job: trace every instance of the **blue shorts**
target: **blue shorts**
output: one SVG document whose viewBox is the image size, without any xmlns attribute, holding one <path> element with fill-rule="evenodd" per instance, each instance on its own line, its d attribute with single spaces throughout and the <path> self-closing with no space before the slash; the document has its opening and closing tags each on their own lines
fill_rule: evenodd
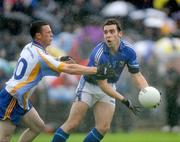
<svg viewBox="0 0 180 142">
<path fill-rule="evenodd" d="M 12 121 L 13 124 L 18 125 L 23 115 L 24 117 L 25 113 L 27 113 L 30 109 L 29 110 L 25 110 L 21 107 L 20 106 L 18 103 L 16 98 L 12 96 L 4 89 L 3 88 L 0 92 L 0 120 L 4 120 L 8 119 Z M 30 108 L 32 108 L 32 105 L 29 101 L 30 105 Z"/>
</svg>

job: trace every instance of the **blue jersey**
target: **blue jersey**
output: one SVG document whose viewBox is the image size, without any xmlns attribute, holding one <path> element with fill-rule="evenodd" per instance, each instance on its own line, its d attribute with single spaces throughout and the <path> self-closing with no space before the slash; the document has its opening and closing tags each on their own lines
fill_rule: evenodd
<svg viewBox="0 0 180 142">
<path fill-rule="evenodd" d="M 115 71 L 115 75 L 112 77 L 107 79 L 109 83 L 115 83 L 118 81 L 121 74 L 125 66 L 127 66 L 130 73 L 138 73 L 139 71 L 139 65 L 137 61 L 137 57 L 135 52 L 132 48 L 132 44 L 131 46 L 128 42 L 122 41 L 121 40 L 117 53 L 113 55 L 111 54 L 109 48 L 105 42 L 102 42 L 97 45 L 93 50 L 90 56 L 88 66 L 96 66 L 102 64 L 107 64 Z M 97 81 L 97 79 L 95 75 L 86 75 L 85 74 L 84 79 L 90 83 L 95 84 L 97 84 L 96 79 Z"/>
</svg>

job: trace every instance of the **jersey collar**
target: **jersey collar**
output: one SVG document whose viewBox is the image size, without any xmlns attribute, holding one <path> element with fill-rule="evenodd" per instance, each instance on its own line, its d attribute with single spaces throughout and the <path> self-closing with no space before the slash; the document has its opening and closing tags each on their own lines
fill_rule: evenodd
<svg viewBox="0 0 180 142">
<path fill-rule="evenodd" d="M 104 53 L 110 54 L 109 48 L 105 42 L 104 41 L 105 46 L 104 47 Z M 118 47 L 118 52 L 123 51 L 121 50 L 125 47 L 123 47 L 123 43 L 120 39 L 119 49 Z"/>
<path fill-rule="evenodd" d="M 38 42 L 34 40 L 33 40 L 32 44 L 37 47 L 41 49 L 45 52 L 46 52 L 45 47 L 41 44 Z"/>
</svg>

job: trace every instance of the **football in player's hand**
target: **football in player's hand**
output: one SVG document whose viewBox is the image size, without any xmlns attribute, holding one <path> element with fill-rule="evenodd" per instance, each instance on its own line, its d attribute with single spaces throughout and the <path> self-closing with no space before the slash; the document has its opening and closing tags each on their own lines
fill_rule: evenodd
<svg viewBox="0 0 180 142">
<path fill-rule="evenodd" d="M 157 108 L 155 107 L 159 106 L 161 100 L 161 96 L 159 91 L 155 88 L 151 86 L 149 86 L 145 88 L 140 91 L 138 97 L 140 104 L 145 108 Z"/>
</svg>

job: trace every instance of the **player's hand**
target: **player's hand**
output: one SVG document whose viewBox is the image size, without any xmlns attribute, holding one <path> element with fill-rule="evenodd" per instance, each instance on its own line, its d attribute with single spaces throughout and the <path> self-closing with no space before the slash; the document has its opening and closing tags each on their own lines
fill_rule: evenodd
<svg viewBox="0 0 180 142">
<path fill-rule="evenodd" d="M 140 109 L 141 107 L 133 105 L 131 101 L 128 99 L 123 99 L 121 102 L 126 106 L 136 115 L 140 112 Z"/>
<path fill-rule="evenodd" d="M 76 64 L 76 61 L 70 56 L 61 56 L 60 58 L 59 56 L 59 61 L 71 64 Z"/>
<path fill-rule="evenodd" d="M 115 71 L 106 64 L 101 64 L 103 65 L 98 65 L 97 67 L 97 71 L 96 75 L 97 79 L 105 79 L 110 78 L 114 76 L 115 76 Z"/>
</svg>

